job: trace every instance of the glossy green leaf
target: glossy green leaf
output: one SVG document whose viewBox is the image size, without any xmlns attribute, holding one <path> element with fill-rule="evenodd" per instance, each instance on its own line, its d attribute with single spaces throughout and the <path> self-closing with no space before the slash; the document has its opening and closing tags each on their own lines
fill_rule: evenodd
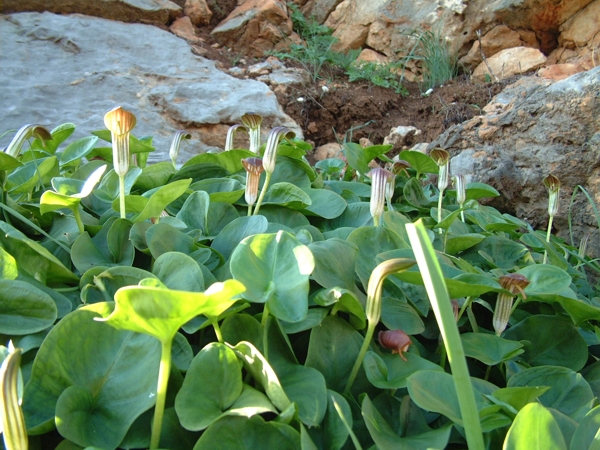
<svg viewBox="0 0 600 450">
<path fill-rule="evenodd" d="M 430 207 L 434 206 L 434 199 L 425 194 L 423 188 L 417 179 L 418 178 L 410 178 L 404 186 L 403 190 L 403 194 L 406 201 L 409 205 L 413 206 L 422 212 L 429 212 Z M 436 173 L 437 171 L 437 165 L 436 167 Z"/>
<path fill-rule="evenodd" d="M 113 312 L 103 320 L 115 328 L 134 331 L 151 335 L 164 343 L 171 341 L 178 329 L 194 317 L 202 314 L 209 317 L 216 317 L 236 302 L 244 290 L 244 286 L 234 280 L 229 280 L 223 283 L 215 283 L 203 293 L 169 290 L 150 287 L 136 286 L 125 287 L 118 290 L 115 295 L 116 306 Z"/>
<path fill-rule="evenodd" d="M 305 189 L 305 191 L 309 196 L 311 201 L 310 205 L 306 207 L 305 212 L 308 215 L 313 215 L 325 218 L 326 219 L 333 219 L 341 215 L 347 207 L 347 202 L 339 195 L 332 191 L 323 189 Z"/>
<path fill-rule="evenodd" d="M 199 164 L 185 165 L 181 167 L 181 169 L 174 174 L 171 179 L 171 183 L 179 180 L 190 179 L 192 183 L 209 178 L 215 178 L 226 177 L 230 175 L 228 171 L 218 164 L 206 163 L 201 163 Z"/>
<path fill-rule="evenodd" d="M 464 350 L 466 356 L 474 358 L 490 366 L 498 364 L 501 362 L 511 359 L 523 353 L 523 344 L 514 340 L 508 340 L 492 334 L 478 333 L 462 333 L 461 339 Z"/>
<path fill-rule="evenodd" d="M 311 436 L 312 440 L 319 443 L 319 448 L 324 448 L 332 450 L 338 450 L 342 448 L 348 439 L 349 433 L 343 421 L 346 419 L 352 422 L 352 412 L 348 403 L 345 398 L 335 391 L 329 390 L 327 396 L 328 400 L 326 413 L 320 427 L 312 427 L 307 430 Z"/>
<path fill-rule="evenodd" d="M 60 157 L 60 165 L 62 166 L 70 164 L 83 158 L 89 154 L 98 142 L 98 136 L 90 136 L 83 138 L 79 139 L 69 144 L 63 151 Z"/>
<path fill-rule="evenodd" d="M 110 313 L 112 304 L 100 303 L 75 310 L 58 323 L 47 336 L 39 350 L 32 371 L 31 378 L 25 387 L 23 409 L 30 435 L 52 430 L 55 421 L 59 431 L 64 437 L 81 446 L 97 446 L 101 448 L 116 448 L 135 419 L 142 413 L 153 406 L 160 351 L 158 341 L 145 335 L 120 330 L 92 320 Z"/>
<path fill-rule="evenodd" d="M 441 449 L 446 447 L 452 430 L 452 425 L 448 424 L 440 428 L 421 434 L 413 436 L 401 438 L 394 431 L 377 410 L 367 395 L 365 395 L 362 402 L 362 413 L 368 430 L 378 449 L 383 450 L 405 449 L 418 450 L 427 450 L 432 448 Z"/>
<path fill-rule="evenodd" d="M 116 291 L 122 287 L 129 286 L 136 286 L 141 281 L 148 278 L 156 278 L 153 274 L 144 270 L 134 267 L 120 266 L 116 266 L 105 270 L 102 267 L 89 269 L 82 277 L 81 284 L 81 298 L 84 303 L 95 303 L 103 301 L 113 301 Z"/>
<path fill-rule="evenodd" d="M 143 168 L 140 175 L 137 178 L 134 185 L 136 189 L 140 189 L 143 191 L 147 191 L 167 184 L 171 177 L 176 171 L 172 164 L 170 162 L 162 161 Z"/>
<path fill-rule="evenodd" d="M 371 194 L 371 189 L 369 185 L 363 183 L 346 181 L 326 181 L 324 185 L 342 196 L 343 191 L 349 191 L 358 197 L 366 198 L 370 198 Z"/>
<path fill-rule="evenodd" d="M 175 406 L 178 415 L 184 427 L 189 430 L 198 431 L 205 429 L 225 411 L 231 407 L 237 398 L 241 395 L 243 387 L 241 365 L 234 351 L 225 345 L 218 343 L 212 343 L 202 349 L 193 360 L 182 386 L 176 397 Z"/>
<path fill-rule="evenodd" d="M 600 406 L 596 406 L 595 408 L 589 411 L 581 421 L 572 438 L 570 445 L 570 450 L 585 449 L 597 449 L 600 444 L 600 438 L 599 434 L 600 426 Z"/>
<path fill-rule="evenodd" d="M 39 243 L 31 239 L 6 222 L 0 221 L 0 245 L 10 254 L 14 257 L 20 270 L 24 271 L 36 279 L 51 286 L 56 284 L 67 283 L 77 283 L 80 279 L 58 259 Z"/>
<path fill-rule="evenodd" d="M 0 279 L 13 280 L 18 277 L 18 270 L 15 258 L 7 252 L 0 246 Z"/>
<path fill-rule="evenodd" d="M 451 298 L 469 297 L 467 296 L 478 297 L 487 292 L 500 292 L 502 289 L 497 280 L 488 276 L 479 274 L 465 273 L 452 278 L 445 278 L 449 292 Z"/>
<path fill-rule="evenodd" d="M 161 281 L 164 285 L 170 289 L 184 291 L 203 292 L 205 289 L 204 277 L 201 269 L 196 261 L 187 255 L 180 252 L 166 252 L 159 256 L 156 260 L 153 267 L 153 272 Z"/>
<path fill-rule="evenodd" d="M 365 175 L 370 169 L 368 165 L 372 160 L 388 152 L 393 147 L 390 145 L 376 145 L 363 148 L 361 145 L 351 142 L 346 142 L 343 146 L 343 152 L 347 159 L 349 166 L 358 171 L 361 175 Z"/>
<path fill-rule="evenodd" d="M 280 232 L 276 234 L 265 234 L 252 236 L 243 240 L 234 251 L 231 257 L 230 269 L 234 278 L 244 284 L 247 289 L 243 297 L 252 302 L 266 303 L 270 312 L 280 319 L 290 322 L 300 321 L 306 316 L 308 308 L 309 277 L 314 268 L 314 258 L 307 246 L 301 244 L 292 234 Z"/>
<path fill-rule="evenodd" d="M 106 173 L 97 187 L 94 191 L 94 196 L 100 200 L 107 203 L 113 203 L 114 200 L 119 198 L 119 178 L 113 169 Z M 131 166 L 128 171 L 125 177 L 125 193 L 129 194 L 138 177 L 142 174 L 142 169 L 136 166 Z"/>
<path fill-rule="evenodd" d="M 567 450 L 566 444 L 558 424 L 548 409 L 538 403 L 531 403 L 522 408 L 516 417 L 507 434 L 503 448 L 507 450 L 531 449 L 534 450 Z"/>
<path fill-rule="evenodd" d="M 538 398 L 541 404 L 549 408 L 553 408 L 558 410 L 577 421 L 582 419 L 590 410 L 590 404 L 594 396 L 592 391 L 589 385 L 581 375 L 565 367 L 551 366 L 539 366 L 524 370 L 514 375 L 508 380 L 507 387 L 523 387 L 546 386 L 551 388 Z"/>
<path fill-rule="evenodd" d="M 254 153 L 248 150 L 239 149 L 235 149 L 230 151 L 218 153 L 205 153 L 196 155 L 186 162 L 181 168 L 198 164 L 207 163 L 218 165 L 230 173 L 233 174 L 244 170 L 241 160 L 248 157 L 256 156 Z"/>
<path fill-rule="evenodd" d="M 431 173 L 435 174 L 438 173 L 438 166 L 432 158 L 422 152 L 409 150 L 405 150 L 399 153 L 399 159 L 407 161 L 411 166 L 418 174 Z"/>
<path fill-rule="evenodd" d="M 420 334 L 426 329 L 423 321 L 417 311 L 404 299 L 392 297 L 382 297 L 382 307 L 381 322 L 389 329 L 398 329 L 403 331 L 410 335 Z"/>
<path fill-rule="evenodd" d="M 413 353 L 405 353 L 406 361 L 400 355 L 387 353 L 379 355 L 372 351 L 368 351 L 363 362 L 363 366 L 368 379 L 376 387 L 382 389 L 399 389 L 407 387 L 407 378 L 412 374 L 423 370 L 442 371 L 441 367 Z"/>
<path fill-rule="evenodd" d="M 12 156 L 6 153 L 2 152 L 0 152 L 0 164 L 1 170 L 10 171 L 18 167 L 22 166 L 22 164 L 19 160 Z"/>
<path fill-rule="evenodd" d="M 223 255 L 225 259 L 229 258 L 235 249 L 242 240 L 250 236 L 266 232 L 268 222 L 264 216 L 252 216 L 248 217 L 244 216 L 234 220 L 224 227 L 214 240 L 212 244 L 213 248 Z"/>
<path fill-rule="evenodd" d="M 321 325 L 311 330 L 310 340 L 305 365 L 316 369 L 324 375 L 328 389 L 339 392 L 343 391 L 351 370 L 358 355 L 363 341 L 363 336 L 344 320 L 334 316 L 328 316 L 322 321 Z"/>
<path fill-rule="evenodd" d="M 508 339 L 523 342 L 525 351 L 522 357 L 529 365 L 534 366 L 550 365 L 567 367 L 575 371 L 582 369 L 588 360 L 588 347 L 571 320 L 556 316 L 532 315 L 507 330 L 503 335 Z"/>
<path fill-rule="evenodd" d="M 6 183 L 7 190 L 12 193 L 28 193 L 32 191 L 37 184 L 41 182 L 55 169 L 57 169 L 57 157 L 49 157 L 41 160 L 30 161 L 12 171 L 7 178 Z"/>
<path fill-rule="evenodd" d="M 183 179 L 172 182 L 157 189 L 144 204 L 143 209 L 136 214 L 131 218 L 132 222 L 139 222 L 153 218 L 157 218 L 169 204 L 181 196 L 188 188 L 191 182 L 191 179 Z M 127 210 L 130 211 L 128 203 L 136 198 L 134 197 L 127 196 L 126 199 Z M 118 203 L 116 199 L 113 203 L 113 209 L 118 210 Z M 133 210 L 136 211 L 137 207 Z"/>
<path fill-rule="evenodd" d="M 193 184 L 189 187 L 195 191 L 203 191 L 209 194 L 211 202 L 222 202 L 232 204 L 234 203 L 244 195 L 245 188 L 239 181 L 231 178 L 210 178 L 193 183 Z"/>
<path fill-rule="evenodd" d="M 347 241 L 339 239 L 329 239 L 324 241 L 314 242 L 309 245 L 309 249 L 313 253 L 315 262 L 315 268 L 312 275 L 316 282 L 326 288 L 341 287 L 349 290 L 353 290 L 355 286 L 355 263 L 358 250 L 356 246 Z"/>
<path fill-rule="evenodd" d="M 466 200 L 486 198 L 498 197 L 500 194 L 496 189 L 491 186 L 484 183 L 472 182 L 466 184 Z"/>
<path fill-rule="evenodd" d="M 502 403 L 508 405 L 516 412 L 522 409 L 526 405 L 536 400 L 541 395 L 551 387 L 533 386 L 535 387 L 516 387 L 502 388 L 497 390 L 492 393 L 492 397 Z"/>
<path fill-rule="evenodd" d="M 287 182 L 278 182 L 270 185 L 262 203 L 269 206 L 269 204 L 276 205 L 285 206 L 289 208 L 301 210 L 311 205 L 312 201 L 310 197 L 306 192 L 295 185 Z"/>
<path fill-rule="evenodd" d="M 290 426 L 272 421 L 266 422 L 259 416 L 254 416 L 250 418 L 226 416 L 211 425 L 202 435 L 193 450 L 205 450 L 214 449 L 216 441 L 220 450 L 254 450 L 259 448 L 285 450 L 300 450 L 300 433 Z"/>
<path fill-rule="evenodd" d="M 129 234 L 132 226 L 131 222 L 125 219 L 117 219 L 106 222 L 100 232 L 96 234 L 93 238 L 86 232 L 77 237 L 72 246 L 71 252 L 73 263 L 78 270 L 82 273 L 92 268 L 101 266 L 108 267 L 125 265 L 127 266 L 133 264 L 134 254 L 134 249 L 132 244 L 129 240 Z"/>
<path fill-rule="evenodd" d="M 35 333 L 43 330 L 51 326 L 57 318 L 57 308 L 55 303 L 49 295 L 30 284 L 19 280 L 4 279 L 0 279 L 0 292 L 2 293 L 0 299 L 0 333 L 8 336 L 15 335 L 25 335 Z"/>
<path fill-rule="evenodd" d="M 314 303 L 325 307 L 333 305 L 332 312 L 344 312 L 350 315 L 349 321 L 351 325 L 357 329 L 363 329 L 366 325 L 366 316 L 363 304 L 357 296 L 356 291 L 351 291 L 344 289 L 335 287 L 333 288 L 320 290 L 312 299 Z M 315 325 L 322 322 L 321 318 Z"/>
</svg>

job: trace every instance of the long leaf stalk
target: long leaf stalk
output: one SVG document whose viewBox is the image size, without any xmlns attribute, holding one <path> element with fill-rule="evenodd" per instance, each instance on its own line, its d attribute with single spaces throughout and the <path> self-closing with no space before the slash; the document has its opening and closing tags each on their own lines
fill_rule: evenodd
<svg viewBox="0 0 600 450">
<path fill-rule="evenodd" d="M 159 374 L 157 388 L 157 394 L 152 429 L 151 435 L 150 450 L 157 450 L 159 447 L 161 433 L 165 406 L 167 390 L 171 366 L 171 356 L 172 338 L 161 343 L 161 357 L 159 369 Z"/>
<path fill-rule="evenodd" d="M 420 219 L 416 224 L 407 224 L 406 227 L 410 242 L 414 252 L 444 343 L 448 360 L 451 368 L 469 450 L 481 450 L 485 448 L 474 391 L 472 386 L 464 352 L 454 313 L 439 263 L 423 224 Z"/>
<path fill-rule="evenodd" d="M 370 276 L 367 291 L 366 313 L 367 321 L 367 328 L 363 343 L 346 384 L 344 391 L 344 395 L 348 395 L 351 389 L 371 342 L 376 327 L 380 320 L 382 311 L 381 298 L 383 283 L 386 277 L 391 274 L 407 270 L 415 264 L 415 260 L 404 258 L 397 258 L 380 263 L 373 271 Z"/>
<path fill-rule="evenodd" d="M 4 361 L 0 370 L 0 401 L 4 446 L 8 450 L 27 450 L 28 446 L 28 439 L 25 422 L 18 396 L 18 388 L 19 366 L 21 358 L 21 349 L 14 349 L 9 345 L 11 351 Z"/>
</svg>

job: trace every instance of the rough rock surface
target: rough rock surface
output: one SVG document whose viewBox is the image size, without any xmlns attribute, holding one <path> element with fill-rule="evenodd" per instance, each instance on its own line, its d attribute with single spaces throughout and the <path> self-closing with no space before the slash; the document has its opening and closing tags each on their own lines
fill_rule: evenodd
<svg viewBox="0 0 600 450">
<path fill-rule="evenodd" d="M 77 13 L 126 22 L 138 22 L 159 25 L 167 25 L 182 14 L 182 7 L 169 0 L 76 0 L 3 0 L 0 4 L 0 12 L 4 13 L 27 12 L 42 12 L 46 11 L 61 14 Z"/>
<path fill-rule="evenodd" d="M 546 57 L 538 49 L 522 47 L 507 48 L 495 54 L 491 57 L 487 59 L 487 64 L 483 62 L 479 64 L 472 74 L 473 78 L 483 81 L 487 76 L 490 80 L 494 79 L 494 76 L 501 80 L 508 78 L 514 75 L 524 74 L 538 68 L 546 61 Z M 491 75 L 488 69 L 491 69 Z"/>
<path fill-rule="evenodd" d="M 165 160 L 173 133 L 182 128 L 193 134 L 193 141 L 182 148 L 181 158 L 186 159 L 211 145 L 223 146 L 226 135 L 220 134 L 221 142 L 207 142 L 203 135 L 219 124 L 225 126 L 238 122 L 241 115 L 249 110 L 265 116 L 265 130 L 274 125 L 292 126 L 299 135 L 303 133 L 281 109 L 274 95 L 264 83 L 234 78 L 216 69 L 214 62 L 192 54 L 186 42 L 167 32 L 152 26 L 117 22 L 81 15 L 65 16 L 48 13 L 22 13 L 0 16 L 0 40 L 2 44 L 0 55 L 0 97 L 4 100 L 0 115 L 3 131 L 18 128 L 27 123 L 40 123 L 51 128 L 68 121 L 76 123 L 79 138 L 104 127 L 103 115 L 117 105 L 123 105 L 137 116 L 136 136 L 153 135 L 157 153 L 152 160 Z"/>
<path fill-rule="evenodd" d="M 541 180 L 551 172 L 560 179 L 562 184 L 560 209 L 554 223 L 559 235 L 566 237 L 568 233 L 567 217 L 572 193 L 577 185 L 585 186 L 598 205 L 600 200 L 600 67 L 554 83 L 542 78 L 534 77 L 523 78 L 496 96 L 484 110 L 485 114 L 450 128 L 431 144 L 449 150 L 454 156 L 451 161 L 451 173 L 463 173 L 469 181 L 485 182 L 497 188 L 502 195 L 492 204 L 528 220 L 535 228 L 547 224 L 547 193 Z M 597 229 L 594 214 L 586 201 L 580 193 L 572 207 L 573 225 L 577 245 L 583 234 Z M 595 256 L 600 255 L 600 242 L 596 233 L 589 243 Z"/>
<path fill-rule="evenodd" d="M 235 52 L 242 53 L 251 57 L 262 57 L 269 51 L 279 49 L 287 45 L 285 39 L 292 34 L 292 23 L 288 15 L 287 8 L 284 1 L 278 0 L 243 0 L 211 33 L 218 42 L 230 48 Z"/>
</svg>

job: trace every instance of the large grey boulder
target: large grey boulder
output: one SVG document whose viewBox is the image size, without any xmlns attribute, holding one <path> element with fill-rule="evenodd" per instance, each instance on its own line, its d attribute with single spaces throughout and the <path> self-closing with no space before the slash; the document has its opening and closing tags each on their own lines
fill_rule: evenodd
<svg viewBox="0 0 600 450">
<path fill-rule="evenodd" d="M 301 136 L 301 130 L 282 110 L 269 86 L 257 81 L 236 79 L 216 69 L 214 62 L 192 54 L 189 45 L 183 40 L 156 27 L 139 24 L 128 24 L 80 15 L 63 16 L 50 13 L 22 13 L 0 16 L 0 40 L 2 47 L 0 54 L 0 97 L 3 101 L 0 117 L 2 131 L 18 128 L 27 123 L 40 123 L 52 128 L 64 122 L 74 122 L 78 127 L 77 136 L 84 136 L 95 130 L 104 128 L 103 115 L 119 104 L 137 115 L 136 136 L 152 135 L 158 152 L 150 160 L 165 160 L 172 135 L 180 128 L 193 134 L 192 145 L 183 146 L 180 158 L 184 160 L 210 146 L 224 145 L 226 127 L 238 122 L 241 115 L 250 111 L 260 114 L 265 118 L 265 128 L 280 125 L 290 126 Z M 5 137 L 0 146 L 7 145 Z M 208 143 L 205 137 L 214 136 Z"/>
<path fill-rule="evenodd" d="M 600 255 L 600 242 L 597 231 L 598 224 L 589 203 L 581 193 L 570 207 L 571 196 L 576 186 L 581 185 L 590 193 L 596 204 L 600 206 L 600 67 L 554 83 L 538 77 L 523 78 L 497 95 L 484 109 L 485 114 L 450 128 L 431 144 L 430 148 L 438 146 L 450 151 L 454 156 L 451 161 L 451 173 L 464 174 L 468 180 L 489 183 L 503 195 L 494 201 L 494 205 L 525 219 L 535 227 L 545 227 L 548 221 L 547 202 L 548 196 L 542 181 L 550 172 L 558 177 L 562 185 L 559 214 L 554 221 L 555 229 L 561 237 L 568 237 L 568 215 L 570 209 L 576 245 L 586 232 L 595 232 L 589 243 L 596 257 Z"/>
<path fill-rule="evenodd" d="M 169 0 L 79 0 L 75 1 L 71 0 L 3 0 L 0 4 L 0 13 L 30 12 L 51 12 L 61 14 L 77 13 L 126 22 L 138 22 L 159 25 L 167 25 L 175 19 L 183 14 L 182 7 Z"/>
</svg>

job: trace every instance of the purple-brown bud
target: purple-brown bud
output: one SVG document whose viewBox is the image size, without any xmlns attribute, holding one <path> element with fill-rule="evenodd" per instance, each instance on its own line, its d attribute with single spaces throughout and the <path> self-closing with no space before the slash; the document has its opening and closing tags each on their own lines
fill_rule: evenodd
<svg viewBox="0 0 600 450">
<path fill-rule="evenodd" d="M 385 348 L 392 350 L 392 354 L 398 354 L 404 361 L 408 361 L 407 360 L 403 353 L 407 352 L 412 342 L 410 338 L 404 331 L 400 330 L 389 330 L 385 331 L 379 331 L 378 337 L 380 344 Z"/>
</svg>

